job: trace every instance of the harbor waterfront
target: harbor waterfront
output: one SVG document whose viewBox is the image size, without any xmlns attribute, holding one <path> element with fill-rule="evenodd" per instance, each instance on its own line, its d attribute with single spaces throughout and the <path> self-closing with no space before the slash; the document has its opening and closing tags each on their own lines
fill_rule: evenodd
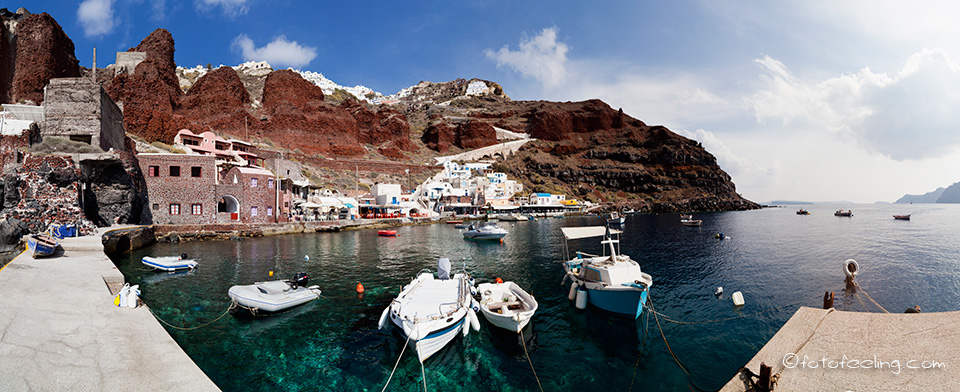
<svg viewBox="0 0 960 392">
<path fill-rule="evenodd" d="M 419 363 L 409 349 L 404 352 L 387 390 L 455 390 L 538 390 L 537 381 L 524 354 L 524 345 L 544 390 L 602 389 L 682 390 L 692 381 L 700 389 L 718 389 L 736 376 L 738 369 L 747 364 L 801 306 L 820 308 L 824 291 L 836 291 L 835 309 L 859 312 L 879 312 L 861 291 L 846 291 L 841 268 L 844 259 L 856 258 L 862 270 L 857 280 L 873 299 L 894 313 L 919 304 L 924 313 L 956 311 L 960 302 L 960 235 L 960 205 L 843 205 L 855 212 L 852 218 L 834 217 L 835 205 L 804 206 L 812 215 L 797 215 L 794 208 L 770 208 L 756 211 L 695 214 L 704 221 L 701 227 L 682 227 L 677 214 L 627 216 L 620 251 L 634 259 L 654 280 L 648 304 L 672 319 L 696 324 L 673 324 L 662 316 L 658 319 L 672 350 L 691 372 L 690 378 L 677 366 L 661 338 L 653 312 L 645 311 L 638 320 L 620 317 L 590 307 L 579 311 L 567 297 L 569 286 L 562 286 L 562 227 L 601 224 L 599 217 L 579 217 L 498 223 L 510 232 L 503 243 L 468 241 L 451 224 L 398 227 L 399 237 L 378 237 L 376 230 L 281 235 L 232 241 L 202 241 L 156 245 L 113 258 L 129 282 L 140 285 L 142 298 L 163 321 L 187 329 L 213 321 L 231 305 L 226 292 L 231 285 L 286 278 L 303 271 L 324 291 L 320 299 L 273 316 L 252 318 L 232 315 L 195 330 L 167 329 L 177 342 L 212 381 L 223 390 L 381 390 L 405 344 L 396 328 L 377 329 L 380 312 L 423 267 L 435 271 L 438 257 L 450 257 L 455 273 L 463 267 L 481 283 L 500 278 L 515 282 L 536 297 L 540 307 L 521 338 L 481 321 L 481 331 L 457 338 L 424 363 L 423 380 Z M 183 254 L 199 262 L 196 270 L 171 274 L 146 270 L 140 257 Z M 576 246 L 588 253 L 600 253 L 599 244 L 588 238 Z M 734 308 L 729 297 L 735 291 L 742 291 L 747 305 Z M 939 377 L 956 374 L 956 364 L 948 363 L 946 369 L 928 371 Z M 894 220 L 891 215 L 911 213 L 911 221 Z M 362 296 L 355 293 L 358 281 L 366 288 Z M 725 295 L 714 297 L 716 287 L 724 286 Z"/>
</svg>

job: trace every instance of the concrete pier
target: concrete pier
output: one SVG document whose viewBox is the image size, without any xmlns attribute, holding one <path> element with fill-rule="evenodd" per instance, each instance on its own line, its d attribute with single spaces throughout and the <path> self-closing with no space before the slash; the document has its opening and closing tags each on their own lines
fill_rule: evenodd
<svg viewBox="0 0 960 392">
<path fill-rule="evenodd" d="M 870 313 L 829 310 L 801 307 L 745 367 L 758 375 L 761 361 L 772 368 L 772 374 L 779 377 L 774 391 L 875 391 L 888 390 L 931 391 L 960 391 L 960 315 L 960 311 L 935 313 Z M 742 372 L 728 382 L 720 391 L 739 392 L 749 389 Z"/>
<path fill-rule="evenodd" d="M 0 285 L 3 293 L 0 297 L 0 391 L 44 391 L 81 390 L 85 391 L 164 390 L 217 391 L 217 387 L 181 349 L 145 306 L 134 309 L 114 307 L 113 295 L 123 284 L 123 275 L 104 254 L 100 235 L 64 239 L 60 242 L 63 250 L 48 258 L 33 259 L 28 253 L 21 254 L 0 271 Z"/>
</svg>

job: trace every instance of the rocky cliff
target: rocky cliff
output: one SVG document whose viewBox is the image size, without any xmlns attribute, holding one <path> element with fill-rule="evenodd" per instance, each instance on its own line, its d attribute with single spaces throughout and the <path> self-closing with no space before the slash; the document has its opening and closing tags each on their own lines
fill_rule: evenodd
<svg viewBox="0 0 960 392">
<path fill-rule="evenodd" d="M 4 102 L 19 103 L 30 102 L 41 104 L 43 100 L 43 90 L 50 79 L 62 77 L 75 77 L 80 75 L 79 65 L 75 55 L 73 42 L 64 32 L 60 25 L 48 13 L 32 14 L 22 8 L 14 14 L 5 9 L 0 9 L 0 60 L 0 99 Z"/>
</svg>

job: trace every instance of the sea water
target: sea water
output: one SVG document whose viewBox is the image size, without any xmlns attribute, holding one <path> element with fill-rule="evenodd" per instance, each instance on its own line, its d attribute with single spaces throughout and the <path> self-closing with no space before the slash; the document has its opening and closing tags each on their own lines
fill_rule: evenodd
<svg viewBox="0 0 960 392">
<path fill-rule="evenodd" d="M 378 237 L 375 229 L 156 245 L 113 258 L 131 284 L 140 284 L 143 299 L 164 322 L 189 329 L 216 320 L 231 304 L 226 292 L 231 285 L 288 278 L 303 271 L 324 291 L 321 299 L 276 315 L 253 318 L 230 314 L 202 328 L 187 331 L 166 327 L 180 346 L 221 389 L 232 391 L 285 390 L 380 391 L 397 363 L 388 391 L 436 391 L 539 391 L 538 380 L 546 391 L 599 390 L 687 390 L 691 384 L 709 390 L 721 388 L 766 343 L 800 306 L 821 307 L 824 291 L 836 292 L 835 308 L 843 311 L 880 312 L 862 293 L 845 291 L 842 261 L 853 257 L 862 266 L 858 281 L 870 296 L 893 313 L 918 304 L 925 313 L 960 309 L 960 205 L 917 205 L 884 205 L 804 206 L 812 215 L 797 215 L 795 206 L 742 212 L 694 213 L 704 224 L 698 228 L 680 226 L 678 214 L 629 215 L 624 226 L 621 251 L 635 259 L 654 280 L 648 304 L 672 320 L 695 323 L 681 324 L 658 318 L 664 335 L 677 360 L 670 354 L 651 311 L 635 321 L 589 307 L 579 311 L 568 298 L 560 263 L 564 254 L 561 226 L 603 225 L 596 216 L 498 223 L 511 232 L 502 243 L 467 241 L 453 225 L 438 224 L 398 227 L 399 237 Z M 450 257 L 455 271 L 465 269 L 483 283 L 499 278 L 516 282 L 536 297 L 541 307 L 521 336 L 492 327 L 481 318 L 481 331 L 457 338 L 421 366 L 394 326 L 378 330 L 379 315 L 401 289 L 423 269 L 434 271 L 438 257 Z M 139 258 L 183 254 L 200 261 L 196 270 L 171 274 L 146 270 Z M 571 242 L 573 250 L 600 253 L 598 238 Z M 741 291 L 747 305 L 734 308 L 729 295 Z M 834 217 L 834 210 L 853 209 L 854 217 Z M 913 214 L 910 221 L 893 220 L 892 214 Z M 358 281 L 366 287 L 363 296 L 355 293 Z M 717 286 L 725 287 L 722 297 L 712 294 Z M 689 376 L 678 367 L 677 359 L 690 370 Z"/>
</svg>

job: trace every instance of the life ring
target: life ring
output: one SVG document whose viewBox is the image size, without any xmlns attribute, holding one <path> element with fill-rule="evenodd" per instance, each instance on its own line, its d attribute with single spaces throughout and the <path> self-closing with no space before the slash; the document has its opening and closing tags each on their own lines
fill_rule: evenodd
<svg viewBox="0 0 960 392">
<path fill-rule="evenodd" d="M 844 274 L 849 278 L 855 278 L 859 272 L 860 268 L 857 262 L 853 259 L 847 259 L 844 263 L 844 268 L 843 266 Z"/>
</svg>

